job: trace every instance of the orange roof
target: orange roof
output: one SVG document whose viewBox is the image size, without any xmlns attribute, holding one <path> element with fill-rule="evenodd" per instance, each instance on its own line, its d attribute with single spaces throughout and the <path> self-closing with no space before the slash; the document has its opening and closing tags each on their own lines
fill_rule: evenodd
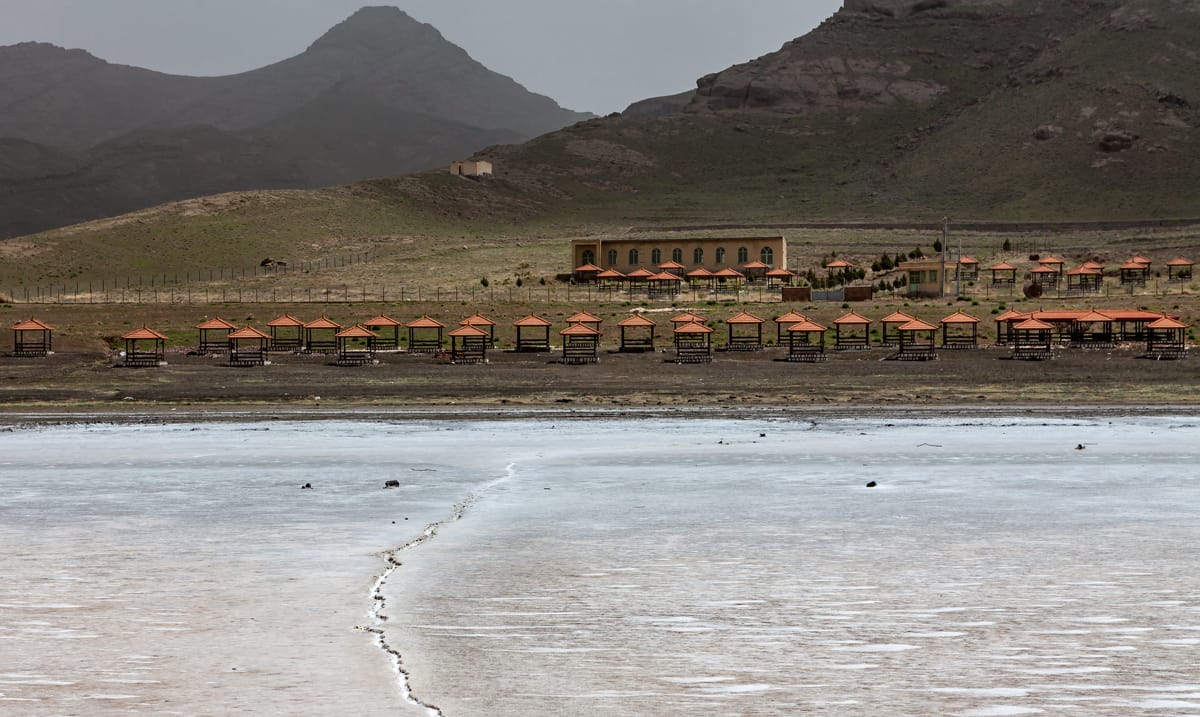
<svg viewBox="0 0 1200 717">
<path fill-rule="evenodd" d="M 1042 264 L 1032 269 L 1030 273 L 1039 274 L 1057 274 L 1060 272 L 1058 270 L 1050 266 Z"/>
<path fill-rule="evenodd" d="M 1087 261 L 1082 264 L 1080 268 L 1100 270 L 1104 269 L 1104 265 L 1094 261 Z"/>
<path fill-rule="evenodd" d="M 775 278 L 784 277 L 793 277 L 797 275 L 793 272 L 783 268 L 775 268 L 777 269 L 772 269 L 766 272 L 766 276 Z"/>
<path fill-rule="evenodd" d="M 497 325 L 497 323 L 480 314 L 477 313 L 459 322 L 460 326 L 493 326 Z"/>
<path fill-rule="evenodd" d="M 741 266 L 745 269 L 753 270 L 764 269 L 771 269 L 770 265 L 760 261 L 756 260 L 745 263 Z"/>
<path fill-rule="evenodd" d="M 1005 261 L 989 267 L 990 270 L 995 271 L 1015 271 L 1017 267 Z"/>
<path fill-rule="evenodd" d="M 1163 314 L 1136 309 L 1131 310 L 1123 309 L 1101 309 L 1097 311 L 1110 317 L 1116 321 L 1152 321 L 1163 316 Z"/>
<path fill-rule="evenodd" d="M 941 320 L 941 324 L 975 324 L 980 323 L 979 319 L 961 311 L 957 311 Z"/>
<path fill-rule="evenodd" d="M 635 314 L 618 322 L 618 326 L 629 327 L 651 327 L 656 326 L 656 323 L 640 314 Z"/>
<path fill-rule="evenodd" d="M 625 278 L 625 275 L 618 271 L 610 268 L 598 273 L 596 277 L 598 279 L 621 279 Z"/>
<path fill-rule="evenodd" d="M 404 325 L 408 328 L 445 328 L 446 325 L 428 316 L 423 316 Z"/>
<path fill-rule="evenodd" d="M 1056 322 L 1075 321 L 1080 316 L 1089 312 L 1078 310 L 1037 310 L 1031 313 L 1030 317 L 1038 320 L 1050 322 Z"/>
<path fill-rule="evenodd" d="M 720 278 L 744 278 L 745 275 L 731 268 L 724 268 L 714 273 L 714 276 Z"/>
<path fill-rule="evenodd" d="M 380 315 L 367 321 L 363 322 L 363 326 L 370 327 L 397 327 L 403 325 L 398 321 L 385 315 Z"/>
<path fill-rule="evenodd" d="M 166 340 L 167 336 L 153 329 L 143 326 L 143 327 L 130 332 L 121 337 L 124 339 L 129 340 L 155 339 Z"/>
<path fill-rule="evenodd" d="M 881 320 L 881 323 L 897 323 L 901 324 L 909 322 L 915 318 L 903 312 L 897 311 Z"/>
<path fill-rule="evenodd" d="M 654 273 L 644 268 L 639 268 L 629 272 L 626 276 L 627 278 L 636 279 L 644 279 L 654 275 Z"/>
<path fill-rule="evenodd" d="M 467 324 L 463 324 L 458 328 L 448 332 L 447 336 L 463 338 L 484 338 L 488 337 L 488 333 L 473 325 Z"/>
<path fill-rule="evenodd" d="M 339 332 L 334 336 L 337 338 L 375 338 L 376 334 L 363 327 L 360 323 Z"/>
<path fill-rule="evenodd" d="M 1167 262 L 1167 266 L 1194 266 L 1195 262 L 1182 257 L 1178 257 Z"/>
<path fill-rule="evenodd" d="M 34 318 L 30 318 L 29 320 L 20 322 L 13 326 L 13 330 L 18 331 L 35 331 L 39 330 L 44 331 L 53 331 L 52 327 Z"/>
<path fill-rule="evenodd" d="M 1119 269 L 1124 270 L 1131 270 L 1144 271 L 1148 270 L 1147 264 L 1136 261 L 1132 259 L 1120 265 Z"/>
<path fill-rule="evenodd" d="M 997 316 L 995 320 L 998 322 L 1024 321 L 1030 318 L 1032 314 L 1019 312 L 1010 309 Z"/>
<path fill-rule="evenodd" d="M 339 330 L 343 328 L 341 325 L 323 316 L 315 320 L 304 324 L 304 329 L 334 329 Z"/>
<path fill-rule="evenodd" d="M 532 314 L 514 321 L 513 325 L 519 327 L 548 327 L 552 325 L 550 321 L 542 317 Z"/>
<path fill-rule="evenodd" d="M 1111 317 L 1096 311 L 1090 311 L 1076 318 L 1076 321 L 1082 323 L 1098 323 L 1096 322 L 1110 323 L 1114 320 Z"/>
<path fill-rule="evenodd" d="M 853 268 L 855 265 L 843 259 L 834 259 L 825 265 L 825 269 L 836 269 Z"/>
<path fill-rule="evenodd" d="M 800 322 L 807 321 L 808 317 L 795 311 L 790 311 L 775 319 L 775 323 L 785 324 L 789 324 L 789 325 Z"/>
<path fill-rule="evenodd" d="M 646 281 L 657 281 L 655 282 L 673 281 L 677 282 L 682 280 L 680 277 L 674 274 L 664 271 L 647 277 Z"/>
<path fill-rule="evenodd" d="M 936 331 L 938 328 L 930 324 L 919 319 L 915 319 L 902 325 L 897 330 L 907 332 L 926 331 Z"/>
<path fill-rule="evenodd" d="M 960 257 L 959 262 L 961 264 L 969 264 L 973 265 L 979 263 L 978 260 L 973 257 L 964 255 L 965 256 Z"/>
<path fill-rule="evenodd" d="M 559 331 L 560 335 L 567 336 L 602 336 L 601 332 L 594 328 L 581 323 L 575 323 Z"/>
<path fill-rule="evenodd" d="M 851 324 L 855 325 L 860 324 L 871 324 L 871 319 L 861 315 L 854 311 L 850 311 L 834 321 L 834 325 Z"/>
<path fill-rule="evenodd" d="M 710 271 L 702 267 L 701 267 L 694 270 L 687 272 L 686 276 L 694 278 L 709 278 L 713 277 L 713 272 Z"/>
<path fill-rule="evenodd" d="M 229 339 L 254 339 L 269 340 L 272 336 L 252 326 L 248 326 L 231 333 L 226 337 Z"/>
<path fill-rule="evenodd" d="M 807 319 L 788 326 L 788 332 L 802 333 L 822 333 L 828 330 L 826 327 Z"/>
<path fill-rule="evenodd" d="M 764 320 L 752 314 L 744 311 L 736 315 L 727 319 L 725 323 L 732 324 L 763 324 Z"/>
<path fill-rule="evenodd" d="M 588 272 L 598 272 L 602 271 L 601 267 L 595 265 L 591 263 L 588 263 L 581 266 L 575 268 L 575 273 Z"/>
<path fill-rule="evenodd" d="M 710 334 L 714 332 L 713 328 L 694 322 L 690 322 L 675 328 L 673 333 L 680 334 Z"/>
<path fill-rule="evenodd" d="M 604 320 L 587 312 L 579 312 L 566 319 L 567 324 L 580 323 L 600 323 Z"/>
<path fill-rule="evenodd" d="M 291 315 L 286 314 L 268 322 L 267 325 L 271 327 L 283 327 L 287 326 L 294 327 L 302 327 L 305 325 L 303 321 Z"/>
<path fill-rule="evenodd" d="M 1065 261 L 1059 258 L 1052 256 L 1039 260 L 1039 263 L 1043 265 L 1052 264 L 1061 265 L 1065 264 Z"/>
<path fill-rule="evenodd" d="M 196 329 L 207 330 L 221 330 L 219 329 L 233 330 L 237 328 L 236 325 L 218 317 L 213 317 L 215 318 L 203 322 L 195 326 Z"/>
<path fill-rule="evenodd" d="M 1147 325 L 1148 328 L 1157 329 L 1185 329 L 1189 327 L 1189 325 L 1165 316 Z"/>
<path fill-rule="evenodd" d="M 1054 329 L 1051 325 L 1036 319 L 1031 318 L 1013 326 L 1014 330 L 1020 330 L 1024 331 L 1033 330 L 1050 330 Z"/>
<path fill-rule="evenodd" d="M 707 322 L 707 318 L 691 312 L 685 312 L 672 318 L 671 321 L 676 324 L 690 323 L 693 322 L 702 324 Z"/>
<path fill-rule="evenodd" d="M 673 261 L 667 261 L 659 264 L 657 268 L 661 270 L 674 269 L 682 269 L 686 268 L 683 264 Z"/>
<path fill-rule="evenodd" d="M 1081 266 L 1067 272 L 1067 276 L 1094 275 L 1101 275 L 1102 272 L 1098 269 Z"/>
<path fill-rule="evenodd" d="M 1131 257 L 1130 261 L 1142 264 L 1150 265 L 1152 262 L 1150 259 L 1140 255 L 1136 255 Z"/>
</svg>

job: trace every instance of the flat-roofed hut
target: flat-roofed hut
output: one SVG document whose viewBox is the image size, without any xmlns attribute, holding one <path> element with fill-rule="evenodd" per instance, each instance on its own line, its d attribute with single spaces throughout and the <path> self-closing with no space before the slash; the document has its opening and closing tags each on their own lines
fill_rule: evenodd
<svg viewBox="0 0 1200 717">
<path fill-rule="evenodd" d="M 964 255 L 959 258 L 958 263 L 959 278 L 965 280 L 977 280 L 979 271 L 979 261 L 973 257 Z"/>
<path fill-rule="evenodd" d="M 663 271 L 646 278 L 647 293 L 649 297 L 655 297 L 674 296 L 678 294 L 680 290 L 682 282 L 682 278 L 676 274 Z"/>
<path fill-rule="evenodd" d="M 1193 275 L 1194 262 L 1188 258 L 1178 257 L 1167 261 L 1167 277 L 1169 281 L 1190 280 Z"/>
<path fill-rule="evenodd" d="M 772 268 L 770 265 L 758 260 L 753 260 L 742 265 L 742 272 L 745 276 L 751 282 L 763 280 L 766 278 L 766 273 Z"/>
<path fill-rule="evenodd" d="M 293 351 L 300 350 L 304 344 L 304 330 L 305 322 L 289 314 L 285 314 L 268 322 L 267 327 L 271 337 L 269 351 Z"/>
<path fill-rule="evenodd" d="M 603 319 L 587 312 L 579 312 L 565 319 L 568 325 L 579 324 L 583 324 L 600 332 Z"/>
<path fill-rule="evenodd" d="M 169 337 L 153 329 L 144 326 L 121 336 L 125 343 L 123 365 L 127 367 L 156 367 L 165 362 L 165 343 Z"/>
<path fill-rule="evenodd" d="M 886 347 L 896 347 L 899 343 L 899 337 L 898 328 L 916 318 L 901 311 L 897 311 L 881 319 L 881 346 Z"/>
<path fill-rule="evenodd" d="M 686 278 L 690 286 L 694 287 L 698 286 L 702 286 L 707 289 L 712 290 L 716 280 L 713 273 L 704 267 L 700 267 L 686 273 Z"/>
<path fill-rule="evenodd" d="M 1113 318 L 1103 313 L 1095 311 L 1088 311 L 1076 318 L 1070 329 L 1070 346 L 1075 348 L 1094 349 L 1106 349 L 1115 347 L 1115 335 L 1113 329 Z"/>
<path fill-rule="evenodd" d="M 494 333 L 497 323 L 489 318 L 479 313 L 476 313 L 459 322 L 459 326 L 471 326 L 486 332 L 488 339 L 488 343 L 495 346 L 495 338 Z"/>
<path fill-rule="evenodd" d="M 712 362 L 711 336 L 714 331 L 712 328 L 700 323 L 692 322 L 675 327 L 673 332 L 676 355 L 675 363 L 707 363 Z"/>
<path fill-rule="evenodd" d="M 672 260 L 661 263 L 656 267 L 659 273 L 669 273 L 681 279 L 684 275 L 686 268 L 683 264 Z"/>
<path fill-rule="evenodd" d="M 337 366 L 359 366 L 371 363 L 374 359 L 374 349 L 378 336 L 360 323 L 338 332 L 335 336 L 337 343 Z"/>
<path fill-rule="evenodd" d="M 808 319 L 804 319 L 788 326 L 788 353 L 787 360 L 793 362 L 820 362 L 826 360 L 825 345 L 826 327 Z"/>
<path fill-rule="evenodd" d="M 268 347 L 271 341 L 271 335 L 252 326 L 247 326 L 227 334 L 227 365 L 234 367 L 249 367 L 262 366 L 266 365 Z"/>
<path fill-rule="evenodd" d="M 446 328 L 445 324 L 426 315 L 407 323 L 408 335 L 408 352 L 413 353 L 439 353 L 443 348 L 444 332 Z"/>
<path fill-rule="evenodd" d="M 552 324 L 548 319 L 532 314 L 515 321 L 513 325 L 516 329 L 516 341 L 515 350 L 519 352 L 550 352 L 550 329 Z"/>
<path fill-rule="evenodd" d="M 834 350 L 866 350 L 870 348 L 870 328 L 872 320 L 853 311 L 851 311 L 834 320 L 835 334 Z"/>
<path fill-rule="evenodd" d="M 1158 360 L 1167 359 L 1181 359 L 1186 357 L 1186 332 L 1189 325 L 1169 317 L 1164 316 L 1159 319 L 1147 325 L 1147 351 L 1144 357 Z"/>
<path fill-rule="evenodd" d="M 763 350 L 763 328 L 764 320 L 752 314 L 743 311 L 727 319 L 728 337 L 727 350 L 736 351 L 756 351 Z"/>
<path fill-rule="evenodd" d="M 570 365 L 597 363 L 599 359 L 599 345 L 602 333 L 597 329 L 584 323 L 574 323 L 559 331 L 563 341 L 563 352 L 562 363 Z"/>
<path fill-rule="evenodd" d="M 962 311 L 957 311 L 941 320 L 941 331 L 942 335 L 941 348 L 946 349 L 978 349 L 978 328 L 981 320 Z"/>
<path fill-rule="evenodd" d="M 745 278 L 743 274 L 731 268 L 724 268 L 714 272 L 715 285 L 717 293 L 731 293 L 735 294 L 739 293 L 742 284 Z"/>
<path fill-rule="evenodd" d="M 1070 333 L 1078 318 L 1088 312 L 1084 310 L 1047 310 L 1039 309 L 1031 313 L 1030 317 L 1049 324 L 1053 327 L 1056 340 L 1061 343 L 1069 341 Z"/>
<path fill-rule="evenodd" d="M 486 354 L 488 346 L 493 340 L 489 334 L 477 325 L 463 324 L 457 328 L 447 333 L 451 340 L 451 362 L 457 364 L 477 364 L 486 362 Z"/>
<path fill-rule="evenodd" d="M 1001 262 L 990 267 L 989 270 L 992 274 L 992 278 L 991 282 L 993 286 L 1015 285 L 1018 268 L 1014 265 L 1008 262 Z"/>
<path fill-rule="evenodd" d="M 1080 294 L 1091 293 L 1098 293 L 1102 290 L 1103 276 L 1102 272 L 1095 269 L 1085 268 L 1081 266 L 1066 273 L 1068 293 Z"/>
<path fill-rule="evenodd" d="M 1119 267 L 1120 275 L 1120 284 L 1123 286 L 1145 286 L 1150 272 L 1150 265 L 1131 260 L 1124 263 Z"/>
<path fill-rule="evenodd" d="M 1030 270 L 1030 275 L 1032 282 L 1043 287 L 1053 288 L 1058 285 L 1061 275 L 1058 269 L 1044 264 L 1042 264 Z"/>
<path fill-rule="evenodd" d="M 625 353 L 652 352 L 654 347 L 656 323 L 641 314 L 635 314 L 618 322 L 621 332 L 619 351 Z"/>
<path fill-rule="evenodd" d="M 589 283 L 595 281 L 599 273 L 604 269 L 592 263 L 586 263 L 577 267 L 573 271 L 574 278 L 577 283 Z"/>
<path fill-rule="evenodd" d="M 1015 338 L 1012 330 L 1015 325 L 1029 319 L 1031 314 L 1019 312 L 1009 309 L 998 315 L 995 320 L 996 324 L 996 343 L 999 345 L 1005 345 L 1012 344 Z"/>
<path fill-rule="evenodd" d="M 769 269 L 765 274 L 768 288 L 774 288 L 784 286 L 790 286 L 794 281 L 797 274 L 784 268 Z"/>
<path fill-rule="evenodd" d="M 597 274 L 595 278 L 598 286 L 606 288 L 614 288 L 619 290 L 626 283 L 626 275 L 615 269 L 609 268 Z"/>
<path fill-rule="evenodd" d="M 377 334 L 372 348 L 376 351 L 397 351 L 400 346 L 400 328 L 404 325 L 399 321 L 386 315 L 380 315 L 362 323 L 362 325 Z"/>
<path fill-rule="evenodd" d="M 1052 358 L 1052 347 L 1054 328 L 1051 324 L 1034 318 L 1030 318 L 1015 324 L 1012 328 L 1013 337 L 1011 358 L 1023 360 L 1046 360 Z"/>
<path fill-rule="evenodd" d="M 219 317 L 214 317 L 194 326 L 199 331 L 199 341 L 198 352 L 206 354 L 224 352 L 228 346 L 227 335 L 237 329 L 236 325 Z"/>
<path fill-rule="evenodd" d="M 777 329 L 777 341 L 781 346 L 784 342 L 784 333 L 794 324 L 809 320 L 807 316 L 793 310 L 789 311 L 779 316 L 774 319 Z"/>
<path fill-rule="evenodd" d="M 937 358 L 935 343 L 938 330 L 936 326 L 915 318 L 897 328 L 897 332 L 899 336 L 898 351 L 889 358 L 900 360 L 933 360 Z"/>
<path fill-rule="evenodd" d="M 54 329 L 48 325 L 34 318 L 19 322 L 13 326 L 13 357 L 44 357 L 52 353 L 52 337 Z"/>
<path fill-rule="evenodd" d="M 338 349 L 337 333 L 345 327 L 324 316 L 305 324 L 303 328 L 305 337 L 305 352 L 310 353 L 321 353 L 325 354 L 336 353 Z"/>
</svg>

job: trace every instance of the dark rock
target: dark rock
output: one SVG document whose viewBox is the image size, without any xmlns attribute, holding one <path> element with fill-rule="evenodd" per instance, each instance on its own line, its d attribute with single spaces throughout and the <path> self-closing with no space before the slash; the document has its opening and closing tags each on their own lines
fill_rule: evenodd
<svg viewBox="0 0 1200 717">
<path fill-rule="evenodd" d="M 1119 131 L 1105 133 L 1099 142 L 1100 149 L 1106 152 L 1118 152 L 1127 150 L 1131 148 L 1139 137 L 1135 134 L 1128 132 Z"/>
<path fill-rule="evenodd" d="M 398 480 L 386 480 L 384 488 L 399 488 L 400 484 Z"/>
<path fill-rule="evenodd" d="M 877 485 L 876 481 L 868 481 L 870 482 L 866 483 L 866 487 L 871 488 L 873 488 L 877 486 Z"/>
</svg>

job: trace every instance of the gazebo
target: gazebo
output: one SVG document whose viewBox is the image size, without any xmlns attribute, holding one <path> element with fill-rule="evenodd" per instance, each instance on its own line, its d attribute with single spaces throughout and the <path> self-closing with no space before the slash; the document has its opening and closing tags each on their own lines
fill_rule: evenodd
<svg viewBox="0 0 1200 717">
<path fill-rule="evenodd" d="M 639 268 L 631 271 L 626 275 L 626 280 L 628 284 L 628 288 L 631 293 L 642 290 L 648 290 L 648 279 L 656 274 L 644 268 Z"/>
<path fill-rule="evenodd" d="M 726 320 L 728 331 L 728 337 L 727 350 L 736 351 L 756 351 L 763 350 L 763 329 L 764 320 L 747 312 L 742 312 Z"/>
<path fill-rule="evenodd" d="M 395 351 L 399 349 L 400 341 L 400 328 L 402 323 L 386 315 L 379 315 L 363 323 L 362 326 L 373 331 L 376 335 L 372 348 L 376 351 Z M 389 329 L 391 330 L 389 335 L 382 333 Z"/>
<path fill-rule="evenodd" d="M 341 325 L 324 316 L 307 323 L 303 326 L 305 337 L 305 352 L 310 353 L 336 353 L 338 349 L 337 333 L 344 329 Z"/>
<path fill-rule="evenodd" d="M 408 335 L 408 352 L 413 353 L 439 353 L 443 347 L 443 336 L 446 325 L 426 315 L 407 323 Z"/>
<path fill-rule="evenodd" d="M 608 287 L 620 289 L 626 280 L 626 276 L 616 269 L 610 268 L 597 274 L 595 278 L 598 286 L 603 287 Z"/>
<path fill-rule="evenodd" d="M 1031 318 L 1031 314 L 1018 312 L 1010 309 L 997 316 L 995 320 L 996 324 L 996 342 L 999 346 L 1013 343 L 1015 337 L 1013 331 L 1013 326 Z"/>
<path fill-rule="evenodd" d="M 1147 351 L 1144 357 L 1158 360 L 1165 359 L 1181 359 L 1186 357 L 1186 331 L 1189 325 L 1177 320 L 1165 316 L 1147 325 Z"/>
<path fill-rule="evenodd" d="M 227 335 L 236 330 L 237 326 L 219 317 L 214 317 L 195 326 L 199 333 L 199 342 L 198 351 L 203 354 L 218 353 L 228 349 Z"/>
<path fill-rule="evenodd" d="M 337 343 L 337 366 L 359 366 L 371 363 L 374 359 L 374 348 L 379 337 L 360 323 L 338 332 L 335 336 Z"/>
<path fill-rule="evenodd" d="M 13 325 L 13 357 L 44 357 L 52 353 L 52 336 L 54 329 L 48 325 L 34 318 Z"/>
<path fill-rule="evenodd" d="M 881 340 L 881 346 L 886 347 L 893 347 L 898 346 L 900 338 L 897 329 L 901 326 L 911 321 L 916 318 L 900 311 L 896 311 L 881 320 L 882 331 Z"/>
<path fill-rule="evenodd" d="M 126 334 L 122 338 L 125 343 L 123 365 L 127 367 L 155 367 L 165 362 L 165 343 L 168 337 L 153 329 L 144 326 Z"/>
<path fill-rule="evenodd" d="M 591 263 L 587 263 L 575 268 L 573 272 L 575 281 L 581 283 L 587 283 L 595 281 L 602 268 Z"/>
<path fill-rule="evenodd" d="M 451 340 L 451 363 L 474 364 L 486 362 L 486 353 L 488 346 L 492 341 L 492 337 L 477 325 L 464 324 L 447 333 Z"/>
<path fill-rule="evenodd" d="M 836 273 L 855 268 L 855 265 L 850 262 L 843 259 L 835 259 L 824 265 L 828 275 L 831 276 Z"/>
<path fill-rule="evenodd" d="M 807 316 L 793 310 L 792 309 L 774 319 L 777 329 L 777 343 L 781 345 L 784 343 L 784 332 L 797 323 L 809 320 Z"/>
<path fill-rule="evenodd" d="M 1111 348 L 1115 346 L 1115 339 L 1112 317 L 1098 311 L 1089 311 L 1076 318 L 1070 329 L 1070 346 L 1077 348 Z"/>
<path fill-rule="evenodd" d="M 715 282 L 714 273 L 703 267 L 700 267 L 687 273 L 686 278 L 690 285 L 694 287 L 698 285 L 702 285 L 707 289 L 711 290 Z"/>
<path fill-rule="evenodd" d="M 1012 328 L 1012 358 L 1023 360 L 1044 360 L 1052 358 L 1052 346 L 1054 327 L 1050 324 L 1034 318 L 1030 318 L 1015 324 Z"/>
<path fill-rule="evenodd" d="M 1030 272 L 1031 278 L 1033 283 L 1046 287 L 1053 288 L 1057 286 L 1061 277 L 1060 271 L 1056 268 L 1043 264 L 1033 268 Z"/>
<path fill-rule="evenodd" d="M 244 367 L 265 366 L 267 357 L 267 352 L 271 339 L 271 335 L 252 326 L 248 326 L 227 334 L 227 366 Z"/>
<path fill-rule="evenodd" d="M 1152 263 L 1151 259 L 1141 255 L 1135 255 L 1129 260 L 1132 262 L 1138 263 L 1149 267 Z"/>
<path fill-rule="evenodd" d="M 958 263 L 959 278 L 963 280 L 977 280 L 979 271 L 979 261 L 973 257 L 964 255 L 959 258 Z"/>
<path fill-rule="evenodd" d="M 834 350 L 866 350 L 870 348 L 870 326 L 872 322 L 869 318 L 861 315 L 853 310 L 834 320 L 835 332 Z"/>
<path fill-rule="evenodd" d="M 542 317 L 532 314 L 515 321 L 513 325 L 516 329 L 516 343 L 515 350 L 519 352 L 545 352 L 550 351 L 550 329 L 553 323 Z"/>
<path fill-rule="evenodd" d="M 600 331 L 603 319 L 587 312 L 579 312 L 567 318 L 566 321 L 567 325 L 581 324 Z"/>
<path fill-rule="evenodd" d="M 1169 281 L 1179 281 L 1191 279 L 1193 275 L 1194 261 L 1182 257 L 1178 257 L 1167 262 L 1167 277 Z"/>
<path fill-rule="evenodd" d="M 671 272 L 663 271 L 645 278 L 649 297 L 673 296 L 679 293 L 681 287 L 682 281 L 681 277 Z"/>
<path fill-rule="evenodd" d="M 675 261 L 667 261 L 662 263 L 661 263 L 656 267 L 659 273 L 666 273 L 674 275 L 677 278 L 682 278 L 686 269 L 685 265 Z"/>
<path fill-rule="evenodd" d="M 271 339 L 269 346 L 270 351 L 293 351 L 301 349 L 304 344 L 304 332 L 305 322 L 289 314 L 285 314 L 267 323 Z"/>
<path fill-rule="evenodd" d="M 1051 268 L 1061 276 L 1063 274 L 1065 267 L 1065 262 L 1063 259 L 1052 256 L 1037 260 L 1040 266 L 1046 266 Z"/>
<path fill-rule="evenodd" d="M 914 319 L 897 328 L 899 339 L 897 352 L 892 358 L 900 360 L 918 360 L 922 361 L 936 359 L 935 340 L 938 328 L 919 319 Z"/>
<path fill-rule="evenodd" d="M 708 324 L 708 319 L 702 316 L 689 311 L 686 311 L 671 318 L 673 329 L 691 323 L 698 323 L 704 325 Z"/>
<path fill-rule="evenodd" d="M 459 326 L 469 326 L 477 328 L 486 332 L 488 339 L 488 343 L 495 346 L 495 338 L 494 334 L 496 322 L 481 314 L 477 313 L 459 322 Z"/>
<path fill-rule="evenodd" d="M 711 344 L 711 335 L 714 331 L 711 327 L 694 322 L 675 327 L 673 334 L 676 353 L 676 363 L 708 363 L 712 361 Z"/>
<path fill-rule="evenodd" d="M 784 268 L 769 269 L 765 274 L 768 288 L 775 288 L 781 286 L 790 286 L 793 282 L 795 278 L 795 273 Z"/>
<path fill-rule="evenodd" d="M 992 274 L 992 282 L 992 286 L 1015 285 L 1018 268 L 1014 265 L 1007 262 L 1001 262 L 988 268 Z"/>
<path fill-rule="evenodd" d="M 772 268 L 770 265 L 758 260 L 753 260 L 742 265 L 743 274 L 751 282 L 765 279 L 767 272 Z"/>
<path fill-rule="evenodd" d="M 578 365 L 598 362 L 599 345 L 602 334 L 599 330 L 584 323 L 574 323 L 559 332 L 563 340 L 563 352 L 562 363 L 570 365 Z"/>
<path fill-rule="evenodd" d="M 1132 260 L 1123 263 L 1119 268 L 1120 274 L 1120 284 L 1123 286 L 1145 286 L 1150 272 L 1149 264 L 1145 264 Z"/>
<path fill-rule="evenodd" d="M 941 348 L 946 349 L 978 349 L 978 328 L 981 320 L 962 311 L 957 311 L 941 320 L 941 331 L 942 335 Z"/>
<path fill-rule="evenodd" d="M 740 292 L 741 285 L 745 278 L 743 274 L 731 268 L 724 268 L 713 273 L 716 282 L 715 286 L 717 293 L 732 293 L 736 294 Z"/>
<path fill-rule="evenodd" d="M 654 346 L 656 323 L 640 314 L 635 314 L 618 322 L 621 332 L 619 352 L 625 353 L 646 352 L 654 352 Z"/>
<path fill-rule="evenodd" d="M 825 347 L 825 337 L 827 328 L 808 319 L 804 319 L 788 326 L 788 353 L 787 360 L 793 362 L 820 362 L 826 360 Z"/>
<path fill-rule="evenodd" d="M 1068 293 L 1100 293 L 1103 281 L 1103 273 L 1097 269 L 1085 268 L 1081 266 L 1066 273 Z"/>
</svg>

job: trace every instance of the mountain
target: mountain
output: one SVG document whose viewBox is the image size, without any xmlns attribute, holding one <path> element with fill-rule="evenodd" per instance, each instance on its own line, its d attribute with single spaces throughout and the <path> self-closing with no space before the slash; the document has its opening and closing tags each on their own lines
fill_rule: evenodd
<svg viewBox="0 0 1200 717">
<path fill-rule="evenodd" d="M 429 25 L 418 22 L 394 7 L 366 7 L 329 31 L 298 56 L 253 71 L 225 77 L 183 77 L 109 63 L 84 52 L 35 42 L 0 48 L 0 141 L 17 153 L 0 161 L 0 237 L 65 224 L 210 192 L 252 188 L 313 187 L 376 176 L 400 174 L 440 166 L 491 144 L 518 142 L 592 116 L 569 111 L 481 65 Z"/>
</svg>

